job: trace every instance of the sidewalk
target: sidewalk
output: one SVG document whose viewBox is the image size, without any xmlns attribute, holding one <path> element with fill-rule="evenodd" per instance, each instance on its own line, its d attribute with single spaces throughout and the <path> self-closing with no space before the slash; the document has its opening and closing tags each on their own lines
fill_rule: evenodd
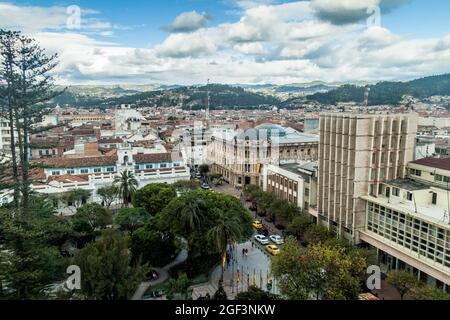
<svg viewBox="0 0 450 320">
<path fill-rule="evenodd" d="M 248 291 L 248 285 L 253 286 L 255 279 L 256 281 L 256 286 L 264 290 L 266 290 L 268 276 L 270 276 L 270 269 L 271 259 L 269 255 L 263 251 L 260 247 L 255 244 L 252 247 L 252 242 L 250 241 L 237 246 L 237 251 L 233 253 L 233 259 L 225 268 L 223 286 L 229 300 L 230 299 L 234 299 L 238 292 Z M 210 283 L 213 287 L 217 288 L 220 280 L 222 270 L 222 266 L 220 265 L 216 267 L 211 276 Z M 242 249 L 244 248 L 248 249 L 248 255 L 242 255 Z M 276 285 L 274 282 L 272 292 L 277 293 Z M 239 271 L 239 282 L 238 279 L 238 269 Z M 256 274 L 256 279 L 254 277 Z"/>
</svg>

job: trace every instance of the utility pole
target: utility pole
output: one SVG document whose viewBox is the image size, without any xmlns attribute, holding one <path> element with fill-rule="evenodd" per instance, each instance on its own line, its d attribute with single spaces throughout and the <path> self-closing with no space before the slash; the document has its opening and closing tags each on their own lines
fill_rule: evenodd
<svg viewBox="0 0 450 320">
<path fill-rule="evenodd" d="M 207 127 L 209 127 L 210 109 L 210 90 L 209 92 L 210 79 L 208 79 L 207 82 L 207 89 L 206 106 L 205 115 L 206 123 Z"/>
</svg>

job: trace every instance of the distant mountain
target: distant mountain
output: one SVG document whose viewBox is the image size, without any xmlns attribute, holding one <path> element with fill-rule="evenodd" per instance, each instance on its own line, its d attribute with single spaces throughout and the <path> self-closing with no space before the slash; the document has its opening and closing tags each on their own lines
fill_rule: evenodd
<svg viewBox="0 0 450 320">
<path fill-rule="evenodd" d="M 450 95 L 450 74 L 432 76 L 405 82 L 380 82 L 376 84 L 367 86 L 370 88 L 369 101 L 369 105 L 390 104 L 397 104 L 402 100 L 403 96 L 408 95 L 417 98 L 426 98 L 437 95 Z M 336 104 L 340 102 L 350 102 L 363 103 L 365 87 L 354 85 L 344 85 L 335 90 L 330 91 L 323 93 L 316 93 L 307 97 L 308 100 L 326 104 Z"/>
<path fill-rule="evenodd" d="M 388 104 L 398 104 L 406 94 L 418 98 L 425 98 L 436 95 L 450 95 L 450 74 L 445 74 L 404 82 L 386 82 L 372 83 L 361 81 L 350 84 L 338 83 L 315 82 L 284 85 L 262 84 L 253 85 L 245 84 L 226 85 L 212 84 L 207 87 L 203 85 L 184 86 L 176 85 L 126 85 L 104 86 L 72 86 L 63 94 L 57 97 L 47 105 L 51 106 L 56 104 L 87 108 L 98 107 L 104 108 L 122 104 L 134 104 L 138 106 L 176 106 L 193 110 L 205 108 L 208 88 L 210 92 L 210 109 L 269 108 L 275 106 L 283 108 L 294 108 L 307 102 L 317 102 L 325 104 L 336 104 L 340 102 L 349 102 L 362 103 L 364 98 L 364 89 L 367 84 L 370 89 L 369 105 Z"/>
<path fill-rule="evenodd" d="M 82 107 L 109 107 L 122 104 L 134 104 L 138 106 L 178 106 L 191 110 L 204 109 L 206 104 L 207 90 L 209 90 L 210 104 L 210 109 L 222 109 L 259 108 L 270 107 L 278 105 L 280 101 L 275 97 L 248 91 L 240 87 L 236 87 L 227 85 L 212 84 L 208 87 L 204 86 L 192 86 L 188 87 L 178 86 L 161 86 L 156 90 L 142 92 L 138 92 L 128 89 L 121 88 L 87 87 L 85 92 L 79 92 L 80 88 L 71 88 L 66 92 L 52 101 L 52 104 L 68 105 Z"/>
</svg>

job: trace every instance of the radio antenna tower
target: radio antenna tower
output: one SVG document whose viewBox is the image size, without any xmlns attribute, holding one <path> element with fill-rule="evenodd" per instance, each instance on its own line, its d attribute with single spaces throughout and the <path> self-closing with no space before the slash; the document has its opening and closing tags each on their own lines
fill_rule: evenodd
<svg viewBox="0 0 450 320">
<path fill-rule="evenodd" d="M 366 108 L 368 107 L 369 99 L 370 87 L 368 86 L 365 87 L 364 96 L 364 104 Z"/>
<path fill-rule="evenodd" d="M 210 79 L 208 79 L 207 82 L 207 92 L 206 105 L 206 109 L 205 116 L 207 124 L 208 124 L 210 115 L 210 93 L 209 89 Z"/>
</svg>

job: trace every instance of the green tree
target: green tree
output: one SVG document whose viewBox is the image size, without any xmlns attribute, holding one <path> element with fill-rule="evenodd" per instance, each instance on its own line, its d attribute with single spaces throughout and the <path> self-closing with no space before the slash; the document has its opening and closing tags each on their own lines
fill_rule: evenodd
<svg viewBox="0 0 450 320">
<path fill-rule="evenodd" d="M 258 213 L 265 215 L 268 213 L 269 209 L 273 202 L 277 199 L 276 196 L 270 193 L 264 192 L 260 192 L 262 193 L 256 194 L 256 196 L 255 201 Z"/>
<path fill-rule="evenodd" d="M 143 226 L 147 223 L 150 218 L 150 216 L 145 209 L 141 208 L 123 208 L 120 209 L 116 218 L 115 219 L 116 224 L 118 224 L 122 230 L 128 231 L 132 235 L 134 231 Z"/>
<path fill-rule="evenodd" d="M 360 284 L 359 280 L 364 271 L 367 264 L 364 258 L 353 252 L 347 252 L 345 247 L 328 245 L 320 243 L 312 245 L 305 249 L 299 248 L 293 238 L 289 238 L 286 243 L 281 254 L 274 258 L 272 265 L 273 273 L 277 279 L 281 292 L 291 299 L 307 299 L 313 296 L 319 298 L 334 300 L 339 300 L 356 299 L 360 290 Z"/>
<path fill-rule="evenodd" d="M 179 180 L 174 183 L 173 186 L 177 192 L 181 194 L 198 189 L 200 188 L 200 184 L 198 181 L 194 180 Z"/>
<path fill-rule="evenodd" d="M 119 194 L 119 191 L 116 185 L 111 185 L 110 186 L 106 186 L 98 189 L 97 193 L 102 199 L 102 201 L 107 208 L 109 209 L 114 201 L 116 201 L 117 198 Z"/>
<path fill-rule="evenodd" d="M 410 290 L 408 296 L 408 297 L 414 300 L 450 300 L 450 294 L 444 292 L 440 289 L 432 288 L 425 285 L 420 285 Z"/>
<path fill-rule="evenodd" d="M 275 257 L 272 261 L 272 274 L 276 277 L 278 286 L 283 294 L 292 300 L 303 300 L 308 299 L 310 289 L 308 282 L 308 278 L 305 272 L 305 265 L 301 264 L 301 258 L 303 254 L 303 250 L 299 247 L 294 239 L 287 238 L 280 255 Z"/>
<path fill-rule="evenodd" d="M 2 252 L 0 263 L 3 269 L 0 281 L 8 287 L 8 296 L 17 299 L 45 298 L 46 294 L 45 290 L 52 282 L 61 280 L 63 276 L 63 260 L 58 248 L 63 243 L 70 237 L 71 231 L 70 224 L 62 218 L 50 215 L 46 211 L 40 212 L 40 207 L 31 207 L 30 213 L 26 213 L 22 210 L 0 209 L 0 244 Z"/>
<path fill-rule="evenodd" d="M 238 216 L 229 214 L 224 212 L 218 212 L 219 217 L 216 222 L 215 226 L 214 226 L 208 231 L 207 236 L 214 245 L 218 253 L 223 257 L 225 256 L 228 245 L 232 244 L 243 239 L 244 237 L 244 231 L 241 227 L 241 222 Z M 221 281 L 223 281 L 224 271 L 224 265 L 222 262 Z"/>
<path fill-rule="evenodd" d="M 213 228 L 223 223 L 224 215 L 233 222 L 238 220 L 242 231 L 242 239 L 247 239 L 253 234 L 252 223 L 252 218 L 250 214 L 238 199 L 232 196 L 200 190 L 195 190 L 182 195 L 172 200 L 163 210 L 157 218 L 158 228 L 169 232 L 175 236 L 186 239 L 189 256 L 189 260 L 193 262 L 197 261 L 200 265 L 208 255 L 215 254 L 219 252 L 217 245 L 211 236 Z"/>
<path fill-rule="evenodd" d="M 314 223 L 311 217 L 304 214 L 303 214 L 296 216 L 292 221 L 288 227 L 288 230 L 294 234 L 299 239 L 303 239 L 305 233 Z"/>
<path fill-rule="evenodd" d="M 143 263 L 147 263 L 151 266 L 158 267 L 162 267 L 171 262 L 172 258 L 175 254 L 177 249 L 174 236 L 168 232 L 159 231 L 154 222 L 151 221 L 144 226 L 138 229 L 131 235 L 130 249 L 133 257 L 133 261 L 137 261 L 141 258 Z"/>
<path fill-rule="evenodd" d="M 180 273 L 177 278 L 173 278 L 169 280 L 165 288 L 166 293 L 168 300 L 192 300 L 192 290 L 189 289 L 191 283 L 189 279 L 185 273 Z"/>
<path fill-rule="evenodd" d="M 388 274 L 387 279 L 387 283 L 398 291 L 401 297 L 401 300 L 403 300 L 405 295 L 413 289 L 419 286 L 418 282 L 417 277 L 410 273 L 405 271 L 393 271 Z"/>
<path fill-rule="evenodd" d="M 212 300 L 224 301 L 229 299 L 228 298 L 223 286 L 222 283 L 220 283 L 218 289 L 213 296 Z"/>
<path fill-rule="evenodd" d="M 7 86 L 9 114 L 11 133 L 17 132 L 17 143 L 11 143 L 11 153 L 16 153 L 18 148 L 19 159 L 14 155 L 13 162 L 19 160 L 16 166 L 21 168 L 21 182 L 22 204 L 23 209 L 28 213 L 30 202 L 30 179 L 29 175 L 30 167 L 30 135 L 34 123 L 38 122 L 43 111 L 40 107 L 43 103 L 62 93 L 55 91 L 54 80 L 51 74 L 58 64 L 56 55 L 49 55 L 39 46 L 35 40 L 16 32 L 9 32 L 1 30 L 0 35 L 2 39 L 0 43 L 2 59 L 4 60 L 5 72 L 0 72 L 0 77 L 4 78 Z M 16 171 L 13 163 L 13 176 L 16 185 L 17 181 Z"/>
<path fill-rule="evenodd" d="M 169 203 L 173 199 L 178 196 L 174 187 L 174 186 L 168 184 L 158 183 L 150 184 L 139 190 L 134 193 L 133 200 L 133 207 L 139 207 L 144 208 L 148 213 L 154 216 L 160 213 Z"/>
<path fill-rule="evenodd" d="M 316 224 L 312 225 L 305 231 L 304 236 L 304 240 L 308 243 L 312 244 L 319 243 L 324 243 L 328 241 L 330 239 L 334 238 L 333 236 L 324 225 L 314 225 Z"/>
<path fill-rule="evenodd" d="M 76 213 L 73 217 L 73 222 L 75 231 L 89 235 L 93 235 L 96 230 L 104 228 L 107 226 L 112 224 L 112 216 L 111 211 L 105 208 L 100 205 L 95 203 L 90 203 L 78 208 Z"/>
<path fill-rule="evenodd" d="M 83 294 L 87 299 L 102 300 L 120 300 L 129 299 L 136 289 L 139 284 L 145 279 L 145 275 L 149 272 L 149 268 L 139 262 L 133 265 L 131 259 L 128 248 L 128 241 L 122 234 L 116 231 L 109 230 L 104 231 L 100 240 L 89 244 L 84 248 L 76 252 L 75 256 L 73 260 L 73 264 L 78 265 L 82 271 L 81 284 L 81 290 Z"/>
<path fill-rule="evenodd" d="M 236 295 L 235 300 L 246 301 L 254 300 L 259 301 L 267 301 L 280 300 L 280 297 L 276 295 L 269 292 L 267 292 L 257 287 L 253 286 L 252 286 L 245 292 L 241 292 Z"/>
<path fill-rule="evenodd" d="M 0 29 L 0 56 L 1 54 L 0 82 L 6 84 L 1 86 L 0 85 L 2 99 L 8 113 L 10 135 L 11 161 L 11 166 L 13 177 L 13 183 L 14 196 L 13 198 L 14 206 L 17 210 L 19 207 L 20 189 L 20 185 L 18 167 L 18 162 L 16 150 L 17 147 L 14 123 L 14 108 L 15 92 L 17 85 L 17 77 L 14 71 L 16 53 L 19 34 L 18 32 L 8 31 Z"/>
<path fill-rule="evenodd" d="M 73 189 L 71 190 L 66 192 L 61 195 L 60 198 L 63 201 L 68 204 L 72 204 L 72 206 L 76 209 L 80 208 L 83 204 L 87 202 L 91 195 L 91 193 L 89 190 L 81 189 Z"/>
<path fill-rule="evenodd" d="M 128 207 L 134 193 L 135 193 L 138 186 L 138 182 L 135 177 L 133 172 L 126 170 L 122 172 L 121 171 L 120 175 L 115 177 L 114 181 L 114 185 L 116 185 L 118 189 L 118 194 L 121 196 L 123 203 L 124 207 Z"/>
</svg>

